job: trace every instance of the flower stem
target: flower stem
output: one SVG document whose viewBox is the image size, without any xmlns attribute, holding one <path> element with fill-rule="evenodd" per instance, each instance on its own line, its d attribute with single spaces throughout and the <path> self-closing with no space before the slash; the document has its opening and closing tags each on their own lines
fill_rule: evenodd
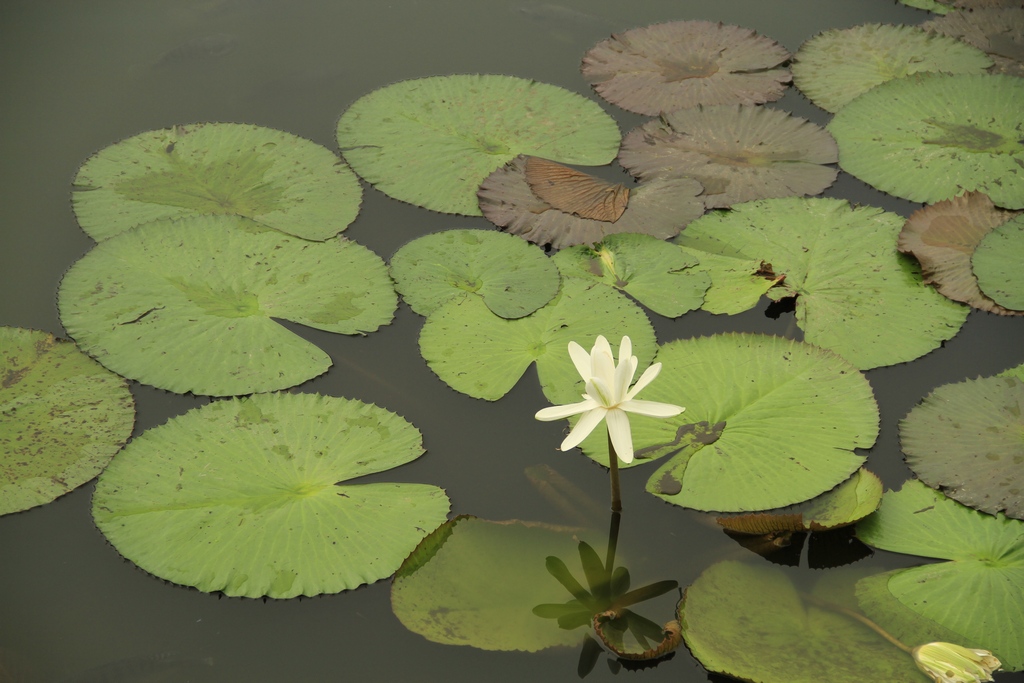
<svg viewBox="0 0 1024 683">
<path fill-rule="evenodd" d="M 805 600 L 817 606 L 839 612 L 859 621 L 873 630 L 894 645 L 904 651 L 910 653 L 912 649 L 887 632 L 875 622 L 860 614 L 843 606 L 823 600 L 807 593 L 803 593 L 802 596 Z"/>
<path fill-rule="evenodd" d="M 609 433 L 608 438 L 609 470 L 611 487 L 611 510 L 614 512 L 621 512 L 622 508 L 618 468 L 618 456 L 613 446 L 610 434 Z"/>
</svg>

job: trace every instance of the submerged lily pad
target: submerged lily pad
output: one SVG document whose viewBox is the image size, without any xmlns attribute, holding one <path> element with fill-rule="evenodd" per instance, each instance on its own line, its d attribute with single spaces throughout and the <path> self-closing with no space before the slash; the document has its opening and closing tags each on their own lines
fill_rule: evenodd
<svg viewBox="0 0 1024 683">
<path fill-rule="evenodd" d="M 560 280 L 557 268 L 543 252 L 516 237 L 490 230 L 449 230 L 419 238 L 403 246 L 391 259 L 390 272 L 396 283 L 396 289 L 415 312 L 425 316 L 452 299 L 478 295 L 493 313 L 504 318 L 518 318 L 529 314 L 549 302 L 558 291 Z"/>
<path fill-rule="evenodd" d="M 1004 308 L 1024 313 L 1024 269 L 1020 268 L 1024 260 L 1024 217 L 1018 217 L 995 228 L 981 239 L 971 259 L 972 269 L 977 277 L 982 292 Z"/>
<path fill-rule="evenodd" d="M 1020 412 L 1024 402 L 1024 382 L 1011 377 L 987 377 L 938 387 L 908 414 L 900 424 L 901 447 L 906 454 L 907 464 L 923 482 L 965 505 L 992 514 L 1002 512 L 1011 517 L 1024 519 L 1024 420 Z"/>
<path fill-rule="evenodd" d="M 635 234 L 616 234 L 591 247 L 580 246 L 562 250 L 552 258 L 563 277 L 599 282 L 627 293 L 648 308 L 663 316 L 674 318 L 700 307 L 711 279 L 707 272 L 696 269 L 698 260 L 675 246 L 650 236 Z"/>
<path fill-rule="evenodd" d="M 621 137 L 616 123 L 595 103 L 565 89 L 526 79 L 497 75 L 450 75 L 403 81 L 381 88 L 357 100 L 340 118 L 337 128 L 337 140 L 347 160 L 361 177 L 391 197 L 440 212 L 481 216 L 475 191 L 487 175 L 520 154 L 530 154 L 566 163 L 602 166 L 613 159 Z"/>
<path fill-rule="evenodd" d="M 907 361 L 920 357 L 954 336 L 964 323 L 968 309 L 948 301 L 923 284 L 915 265 L 896 251 L 895 242 L 905 219 L 897 215 L 872 207 L 852 207 L 844 200 L 825 198 L 778 198 L 735 205 L 730 212 L 711 212 L 690 225 L 683 237 L 694 239 L 714 238 L 742 252 L 769 262 L 775 273 L 786 277 L 766 293 L 775 300 L 796 296 L 796 318 L 807 342 L 831 349 L 862 370 Z"/>
<path fill-rule="evenodd" d="M 661 346 L 655 361 L 664 364 L 658 380 L 645 389 L 643 399 L 685 406 L 685 412 L 675 418 L 630 417 L 637 465 L 648 459 L 670 457 L 649 479 L 646 490 L 673 504 L 705 511 L 736 512 L 768 510 L 809 500 L 840 484 L 863 465 L 864 458 L 852 450 L 871 447 L 878 432 L 878 409 L 866 378 L 846 361 L 831 352 L 804 343 L 773 336 L 750 334 L 726 334 L 670 342 Z M 607 442 L 603 433 L 589 436 L 582 444 L 585 453 L 602 464 L 607 463 Z"/>
<path fill-rule="evenodd" d="M 929 203 L 949 199 L 966 190 L 986 192 L 997 206 L 1014 209 L 1024 208 L 1024 87 L 1023 79 L 1002 75 L 954 75 L 927 73 L 885 82 L 860 96 L 841 109 L 827 127 L 840 146 L 840 168 L 881 190 L 912 201 Z"/>
<path fill-rule="evenodd" d="M 206 592 L 221 591 L 230 596 L 287 598 L 337 592 L 378 580 L 392 574 L 426 534 L 444 522 L 450 504 L 442 489 L 424 484 L 394 483 L 349 484 L 350 479 L 388 470 L 418 458 L 423 452 L 420 432 L 402 418 L 379 407 L 347 399 L 308 394 L 271 394 L 213 402 L 144 432 L 115 458 L 99 479 L 93 499 L 93 516 L 99 529 L 122 555 L 156 576 Z"/>
<path fill-rule="evenodd" d="M 555 249 L 598 242 L 609 235 L 623 233 L 642 233 L 661 239 L 669 239 L 704 212 L 704 204 L 699 195 L 703 189 L 699 182 L 689 178 L 656 178 L 632 188 L 629 193 L 628 202 L 619 218 L 615 220 L 601 220 L 583 217 L 551 205 L 536 194 L 527 181 L 526 168 L 532 157 L 520 156 L 488 176 L 481 185 L 478 194 L 480 208 L 486 218 L 496 225 L 531 242 L 550 245 Z"/>
<path fill-rule="evenodd" d="M 740 104 L 759 104 L 780 99 L 791 79 L 789 71 L 781 65 L 789 59 L 789 52 L 779 44 L 746 28 L 707 21 L 678 21 L 637 28 L 616 34 L 592 47 L 584 57 L 581 69 L 583 76 L 603 98 L 627 110 L 651 116 L 699 105 Z"/>
<path fill-rule="evenodd" d="M 146 224 L 100 243 L 64 274 L 58 300 L 63 325 L 81 347 L 110 369 L 126 377 L 175 392 L 225 396 L 288 388 L 325 372 L 331 363 L 326 353 L 283 327 L 273 317 L 333 332 L 359 335 L 389 323 L 398 302 L 382 259 L 363 247 L 347 240 L 313 242 L 297 239 L 234 216 L 202 216 Z"/>
<path fill-rule="evenodd" d="M 921 72 L 982 74 L 993 62 L 978 49 L 953 38 L 934 34 L 913 26 L 878 24 L 864 24 L 845 29 L 831 29 L 809 39 L 797 51 L 792 69 L 795 84 L 812 102 L 833 114 L 858 95 L 883 82 Z"/>
<path fill-rule="evenodd" d="M 1011 671 L 1024 668 L 1024 641 L 1019 637 L 1024 625 L 1024 521 L 977 512 L 948 498 L 917 481 L 909 481 L 899 492 L 886 492 L 880 510 L 857 525 L 857 534 L 864 542 L 881 549 L 949 561 L 920 566 L 893 572 L 888 581 L 888 589 L 896 599 L 915 612 L 959 634 L 958 641 L 991 650 L 1002 662 L 1005 669 Z"/>
<path fill-rule="evenodd" d="M 819 194 L 831 185 L 837 177 L 838 170 L 825 165 L 838 161 L 836 144 L 830 135 L 817 125 L 782 110 L 753 106 L 696 107 L 667 114 L 628 133 L 623 140 L 619 156 L 621 165 L 641 179 L 664 177 L 692 177 L 704 186 L 703 200 L 708 208 L 722 208 L 741 202 L 762 198 Z"/>
<path fill-rule="evenodd" d="M 540 383 L 546 397 L 555 404 L 576 402 L 583 391 L 582 382 L 567 352 L 568 342 L 575 341 L 588 349 L 600 334 L 615 340 L 630 336 L 634 353 L 642 364 L 648 363 L 654 354 L 656 343 L 652 326 L 643 311 L 625 296 L 604 286 L 566 278 L 557 297 L 545 306 L 529 316 L 515 320 L 507 320 L 495 315 L 476 297 L 448 302 L 428 317 L 420 334 L 420 350 L 431 369 L 450 387 L 467 395 L 492 401 L 501 398 L 512 388 L 530 365 L 536 361 Z"/>
<path fill-rule="evenodd" d="M 58 340 L 46 332 L 0 326 L 0 495 L 0 515 L 23 510 L 47 503 L 94 478 L 122 446 L 130 435 L 134 424 L 134 401 L 125 381 L 107 370 L 80 351 L 70 342 Z"/>
<path fill-rule="evenodd" d="M 234 215 L 249 218 L 261 225 L 310 240 L 325 240 L 344 230 L 358 214 L 362 190 L 354 174 L 333 152 L 308 140 L 281 131 L 252 125 L 228 123 L 200 123 L 141 133 L 102 150 L 85 162 L 74 180 L 72 204 L 81 227 L 91 237 L 100 242 L 137 225 L 159 219 L 206 215 Z"/>
</svg>

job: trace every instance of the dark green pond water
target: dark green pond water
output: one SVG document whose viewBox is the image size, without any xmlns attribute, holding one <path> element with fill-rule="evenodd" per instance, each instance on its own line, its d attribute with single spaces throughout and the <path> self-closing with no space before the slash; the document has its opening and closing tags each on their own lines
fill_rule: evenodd
<svg viewBox="0 0 1024 683">
<path fill-rule="evenodd" d="M 521 3 L 515 0 L 405 0 L 372 2 L 313 0 L 5 0 L 0 6 L 0 140 L 0 325 L 37 328 L 63 337 L 54 299 L 61 274 L 93 245 L 76 224 L 69 203 L 70 182 L 79 164 L 96 150 L 143 131 L 196 121 L 234 121 L 279 128 L 333 148 L 336 118 L 358 97 L 384 84 L 415 77 L 454 73 L 500 73 L 532 78 L 591 95 L 577 68 L 586 49 L 613 31 L 669 20 L 706 19 L 749 27 L 794 50 L 820 30 L 866 22 L 919 23 L 927 14 L 884 0 L 566 0 L 563 4 Z M 331 597 L 283 601 L 229 599 L 167 584 L 122 559 L 96 530 L 90 516 L 91 483 L 45 506 L 0 518 L 0 681 L 43 680 L 176 681 L 564 681 L 576 679 L 577 650 L 557 648 L 537 654 L 499 653 L 432 643 L 404 628 L 390 610 L 390 580 Z M 564 424 L 535 422 L 533 412 L 547 404 L 532 369 L 509 395 L 494 404 L 457 394 L 435 377 L 418 354 L 416 340 L 422 320 L 402 304 L 393 324 L 367 337 L 353 338 L 290 326 L 331 354 L 336 366 L 299 390 L 361 399 L 400 413 L 422 431 L 428 454 L 380 479 L 423 482 L 446 488 L 455 512 L 488 518 L 566 522 L 523 475 L 528 466 L 547 463 L 602 503 L 607 498 L 607 473 L 577 452 L 557 452 Z M 897 422 L 935 386 L 997 372 L 1024 361 L 1024 320 L 973 312 L 962 332 L 944 347 L 913 363 L 867 372 L 882 411 L 881 433 L 867 464 L 892 489 L 909 476 L 898 447 Z M 624 506 L 620 543 L 636 584 L 670 578 L 686 586 L 715 561 L 728 558 L 761 561 L 695 513 L 665 504 L 643 491 L 649 468 L 623 472 Z M 345 234 L 386 259 L 416 236 L 456 227 L 489 227 L 484 219 L 440 215 L 395 201 L 367 187 L 360 216 Z M 758 309 L 732 318 L 695 312 L 673 321 L 651 315 L 660 342 L 730 330 L 790 334 L 792 314 L 767 318 L 765 300 Z M 133 385 L 138 407 L 136 435 L 204 401 Z M 919 206 L 886 196 L 845 174 L 826 194 L 908 215 Z M 681 647 L 672 660 L 635 675 L 653 681 L 707 681 L 708 673 Z M 792 91 L 778 105 L 823 125 L 829 117 Z M 889 569 L 920 563 L 914 558 L 877 552 L 858 565 Z M 674 597 L 668 596 L 647 612 L 657 622 L 669 619 Z M 75 678 L 96 666 L 122 661 L 106 678 Z M 604 104 L 626 132 L 642 120 Z M 587 680 L 604 680 L 614 675 L 602 660 Z M 171 652 L 181 663 L 142 659 Z M 3 678 L 5 666 L 23 677 Z M 1024 680 L 1020 674 L 999 677 L 999 681 Z"/>
</svg>

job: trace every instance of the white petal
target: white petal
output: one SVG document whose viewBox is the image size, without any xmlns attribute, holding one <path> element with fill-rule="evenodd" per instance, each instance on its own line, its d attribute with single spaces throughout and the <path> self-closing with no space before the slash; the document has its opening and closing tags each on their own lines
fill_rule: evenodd
<svg viewBox="0 0 1024 683">
<path fill-rule="evenodd" d="M 657 377 L 661 370 L 662 363 L 655 363 L 645 370 L 640 378 L 626 396 L 626 400 L 630 400 L 635 396 L 652 381 Z"/>
<path fill-rule="evenodd" d="M 632 347 L 630 338 L 627 336 L 623 336 L 619 348 L 619 364 L 621 365 L 625 359 L 632 357 Z"/>
<path fill-rule="evenodd" d="M 608 411 L 601 407 L 597 407 L 583 415 L 560 445 L 560 450 L 565 451 L 575 447 L 585 439 L 603 419 Z"/>
<path fill-rule="evenodd" d="M 590 410 L 599 405 L 592 399 L 585 397 L 586 400 L 578 403 L 555 406 L 542 409 L 535 414 L 535 418 L 542 421 L 552 421 L 564 418 Z"/>
<path fill-rule="evenodd" d="M 614 386 L 614 381 L 615 363 L 610 346 L 607 341 L 603 336 L 599 336 L 590 355 L 591 357 L 592 377 L 600 377 L 609 389 Z"/>
<path fill-rule="evenodd" d="M 594 376 L 586 385 L 587 395 L 601 405 L 606 408 L 612 407 L 615 403 L 612 396 L 610 387 L 599 377 Z"/>
<path fill-rule="evenodd" d="M 591 378 L 591 361 L 590 356 L 584 348 L 574 341 L 570 341 L 568 345 L 569 354 L 578 372 L 585 382 Z"/>
<path fill-rule="evenodd" d="M 639 400 L 634 399 L 623 403 L 619 407 L 625 411 L 642 415 L 657 417 L 672 417 L 681 414 L 686 408 L 670 404 L 651 401 Z"/>
<path fill-rule="evenodd" d="M 608 410 L 606 418 L 607 427 L 612 445 L 619 459 L 625 463 L 633 462 L 633 446 L 631 436 L 631 430 L 628 418 L 625 412 L 617 409 Z"/>
<path fill-rule="evenodd" d="M 616 404 L 624 400 L 627 394 L 633 378 L 634 368 L 631 357 L 626 357 L 620 361 L 615 371 L 614 392 L 612 396 L 613 404 Z"/>
</svg>

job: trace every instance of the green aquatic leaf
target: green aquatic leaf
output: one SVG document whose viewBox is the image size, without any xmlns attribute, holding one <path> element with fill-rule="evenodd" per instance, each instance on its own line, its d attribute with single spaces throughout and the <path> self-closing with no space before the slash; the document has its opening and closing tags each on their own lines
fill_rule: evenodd
<svg viewBox="0 0 1024 683">
<path fill-rule="evenodd" d="M 782 276 L 771 271 L 771 265 L 743 253 L 714 235 L 704 231 L 699 226 L 694 230 L 689 229 L 672 240 L 686 254 L 700 261 L 694 268 L 708 273 L 711 279 L 711 286 L 705 293 L 702 309 L 714 314 L 736 314 L 753 308 L 768 290 L 782 280 Z"/>
<path fill-rule="evenodd" d="M 1024 269 L 1020 268 L 1024 260 L 1024 217 L 1019 216 L 995 228 L 981 239 L 971 258 L 972 269 L 977 277 L 979 287 L 983 293 L 1004 308 L 1016 311 L 1024 311 Z"/>
<path fill-rule="evenodd" d="M 277 130 L 252 125 L 229 123 L 198 123 L 142 133 L 99 151 L 82 165 L 73 183 L 72 204 L 81 226 L 88 235 L 100 242 L 142 223 L 160 219 L 205 215 L 241 215 L 267 227 L 310 240 L 325 240 L 344 230 L 357 216 L 363 192 L 354 173 L 330 150 L 297 136 Z"/>
<path fill-rule="evenodd" d="M 362 334 L 389 323 L 398 302 L 382 259 L 360 245 L 343 239 L 320 242 L 303 241 L 234 216 L 202 216 L 146 224 L 100 243 L 69 270 L 61 283 L 58 302 L 63 325 L 81 347 L 110 369 L 126 377 L 176 392 L 226 396 L 288 388 L 325 372 L 331 363 L 326 353 L 278 324 L 273 317 L 343 334 Z"/>
<path fill-rule="evenodd" d="M 268 394 L 212 402 L 144 432 L 119 454 L 99 478 L 93 500 L 93 517 L 100 530 L 123 556 L 158 577 L 207 592 L 220 591 L 232 596 L 286 598 L 344 591 L 391 575 L 427 533 L 444 522 L 450 504 L 443 490 L 423 484 L 389 483 L 350 484 L 349 480 L 394 468 L 423 454 L 420 432 L 401 417 L 377 407 L 354 400 L 309 394 Z"/>
<path fill-rule="evenodd" d="M 449 75 L 402 81 L 371 92 L 353 103 L 338 121 L 337 138 L 345 158 L 362 178 L 391 197 L 433 210 L 468 215 L 481 215 L 476 196 L 477 188 L 490 173 L 520 154 L 529 154 L 565 163 L 588 165 L 607 165 L 615 156 L 621 136 L 616 123 L 597 104 L 567 90 L 532 80 L 500 75 Z"/>
<path fill-rule="evenodd" d="M 134 401 L 125 381 L 107 370 L 83 353 L 72 343 L 60 340 L 45 332 L 11 327 L 0 327 L 0 515 L 23 510 L 47 503 L 94 478 L 129 438 L 134 424 Z"/>
<path fill-rule="evenodd" d="M 519 318 L 531 313 L 547 303 L 557 294 L 560 282 L 558 270 L 542 250 L 516 237 L 491 230 L 449 230 L 418 238 L 403 246 L 392 257 L 389 270 L 399 293 L 415 312 L 426 316 L 448 301 L 476 295 L 480 297 L 492 312 L 504 318 Z"/>
</svg>

